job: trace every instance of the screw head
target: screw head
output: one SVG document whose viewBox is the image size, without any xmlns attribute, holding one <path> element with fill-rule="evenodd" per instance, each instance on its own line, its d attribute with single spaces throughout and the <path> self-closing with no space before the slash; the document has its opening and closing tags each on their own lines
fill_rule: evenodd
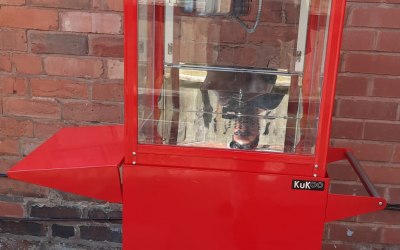
<svg viewBox="0 0 400 250">
<path fill-rule="evenodd" d="M 316 170 L 319 166 L 317 165 L 319 164 L 316 164 L 314 166 Z"/>
<path fill-rule="evenodd" d="M 314 177 L 317 177 L 317 174 L 314 174 Z"/>
<path fill-rule="evenodd" d="M 378 203 L 380 207 L 381 206 L 383 205 L 383 202 L 380 202 Z"/>
<path fill-rule="evenodd" d="M 136 152 L 132 152 L 132 155 L 135 156 L 136 156 Z"/>
<path fill-rule="evenodd" d="M 134 162 L 132 162 L 133 165 L 137 165 L 136 164 L 135 160 Z"/>
</svg>

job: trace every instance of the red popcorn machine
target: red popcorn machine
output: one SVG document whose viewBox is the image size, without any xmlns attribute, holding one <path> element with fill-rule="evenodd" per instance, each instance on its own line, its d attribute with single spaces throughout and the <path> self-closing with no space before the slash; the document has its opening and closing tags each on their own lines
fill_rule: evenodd
<svg viewBox="0 0 400 250">
<path fill-rule="evenodd" d="M 147 250 L 222 249 L 321 249 L 324 223 L 360 214 L 385 209 L 386 201 L 381 198 L 351 151 L 343 148 L 333 148 L 329 146 L 332 113 L 346 0 L 125 0 L 125 126 L 106 126 L 63 129 L 9 171 L 9 177 L 81 195 L 123 204 L 123 245 L 125 249 Z M 371 196 L 365 197 L 329 193 L 330 180 L 327 174 L 327 163 L 347 159 Z"/>
</svg>

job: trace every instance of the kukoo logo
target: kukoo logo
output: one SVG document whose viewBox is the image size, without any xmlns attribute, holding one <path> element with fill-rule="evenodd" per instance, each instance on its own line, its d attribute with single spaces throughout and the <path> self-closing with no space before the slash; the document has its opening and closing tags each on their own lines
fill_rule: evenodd
<svg viewBox="0 0 400 250">
<path fill-rule="evenodd" d="M 322 181 L 315 181 L 297 180 L 293 180 L 292 183 L 292 189 L 305 190 L 323 191 L 325 186 L 325 183 Z"/>
</svg>

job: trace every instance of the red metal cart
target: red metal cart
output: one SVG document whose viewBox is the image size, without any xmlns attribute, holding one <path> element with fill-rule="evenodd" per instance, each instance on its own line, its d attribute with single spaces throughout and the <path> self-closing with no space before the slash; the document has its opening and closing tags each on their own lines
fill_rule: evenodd
<svg viewBox="0 0 400 250">
<path fill-rule="evenodd" d="M 387 202 L 380 197 L 350 149 L 329 148 L 330 130 L 346 0 L 181 0 L 147 1 L 125 0 L 125 126 L 107 126 L 63 129 L 8 172 L 9 177 L 107 201 L 123 203 L 123 246 L 127 249 L 202 249 L 321 249 L 324 223 L 385 208 Z M 341 160 L 349 160 L 371 197 L 349 196 L 329 193 L 329 178 L 326 164 Z"/>
</svg>

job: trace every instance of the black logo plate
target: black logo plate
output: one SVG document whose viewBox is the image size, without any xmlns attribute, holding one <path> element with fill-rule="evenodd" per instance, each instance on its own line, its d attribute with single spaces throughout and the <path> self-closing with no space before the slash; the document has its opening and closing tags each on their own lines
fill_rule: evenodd
<svg viewBox="0 0 400 250">
<path fill-rule="evenodd" d="M 292 183 L 292 189 L 303 190 L 322 191 L 324 191 L 325 186 L 325 182 L 321 181 L 315 181 L 297 180 L 293 180 Z"/>
</svg>

